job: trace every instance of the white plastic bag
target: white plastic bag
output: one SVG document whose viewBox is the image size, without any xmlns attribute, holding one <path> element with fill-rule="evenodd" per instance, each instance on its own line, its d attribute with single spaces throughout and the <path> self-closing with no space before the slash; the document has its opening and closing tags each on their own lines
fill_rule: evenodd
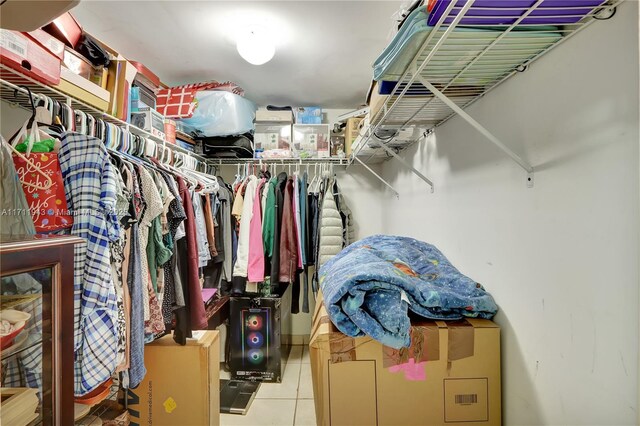
<svg viewBox="0 0 640 426">
<path fill-rule="evenodd" d="M 191 118 L 180 120 L 185 126 L 185 130 L 191 132 L 195 131 L 199 135 L 205 137 L 240 135 L 245 133 L 254 131 L 254 120 L 257 107 L 255 103 L 241 96 L 225 91 L 199 91 L 196 95 L 196 99 L 198 104 Z"/>
</svg>

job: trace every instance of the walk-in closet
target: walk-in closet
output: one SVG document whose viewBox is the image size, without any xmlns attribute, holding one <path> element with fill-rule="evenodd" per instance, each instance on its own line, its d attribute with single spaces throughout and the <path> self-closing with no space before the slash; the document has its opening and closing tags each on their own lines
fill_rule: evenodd
<svg viewBox="0 0 640 426">
<path fill-rule="evenodd" d="M 640 8 L 637 0 L 523 0 L 237 1 L 3 0 L 0 11 L 0 424 L 10 426 L 172 426 L 631 425 L 640 423 Z"/>
</svg>

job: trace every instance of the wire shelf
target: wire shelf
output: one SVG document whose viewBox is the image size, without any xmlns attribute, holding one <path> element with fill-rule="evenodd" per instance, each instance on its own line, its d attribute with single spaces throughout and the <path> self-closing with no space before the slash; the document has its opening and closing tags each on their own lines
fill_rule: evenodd
<svg viewBox="0 0 640 426">
<path fill-rule="evenodd" d="M 87 418 L 93 416 L 100 418 L 112 407 L 107 401 L 118 402 L 118 394 L 120 391 L 120 384 L 118 379 L 114 379 L 108 395 L 99 403 L 92 407 L 90 411 L 83 418 Z M 78 420 L 81 421 L 82 419 Z"/>
<path fill-rule="evenodd" d="M 157 144 L 176 152 L 187 155 L 204 164 L 207 159 L 186 149 L 178 145 L 170 143 L 144 130 L 110 115 L 71 96 L 63 93 L 54 88 L 41 83 L 26 76 L 0 63 L 0 98 L 8 103 L 16 105 L 27 110 L 31 110 L 31 106 L 28 91 L 23 87 L 28 87 L 34 96 L 40 94 L 70 106 L 75 110 L 81 111 L 96 118 L 101 119 L 106 122 L 111 123 L 129 131 L 134 134 L 141 136 L 153 141 Z"/>
<path fill-rule="evenodd" d="M 352 155 L 368 161 L 392 156 L 379 144 L 389 145 L 375 136 L 380 130 L 405 128 L 409 126 L 417 126 L 429 129 L 439 126 L 456 114 L 455 110 L 428 87 L 430 85 L 446 97 L 454 106 L 464 109 L 482 97 L 513 75 L 527 70 L 530 64 L 595 21 L 608 19 L 623 0 L 603 0 L 596 6 L 543 7 L 543 0 L 538 0 L 530 7 L 495 8 L 474 6 L 475 0 L 449 1 L 446 9 L 438 21 L 424 37 L 424 41 L 415 51 L 414 58 L 404 70 L 392 80 L 397 82 L 390 95 L 382 96 L 376 93 L 376 87 L 372 88 L 372 108 L 370 124 L 361 143 Z M 398 152 L 416 142 L 420 137 L 394 145 L 394 151 Z M 495 25 L 497 18 L 509 24 Z M 551 25 L 546 22 L 565 22 L 559 25 Z M 585 8 L 591 12 L 585 14 Z"/>
<path fill-rule="evenodd" d="M 240 159 L 225 159 L 211 158 L 207 160 L 208 163 L 214 165 L 226 165 L 249 164 L 258 164 L 262 162 L 264 164 L 325 164 L 344 165 L 348 165 L 350 161 L 348 158 L 329 157 L 329 158 L 266 158 L 260 159 L 256 158 Z"/>
</svg>

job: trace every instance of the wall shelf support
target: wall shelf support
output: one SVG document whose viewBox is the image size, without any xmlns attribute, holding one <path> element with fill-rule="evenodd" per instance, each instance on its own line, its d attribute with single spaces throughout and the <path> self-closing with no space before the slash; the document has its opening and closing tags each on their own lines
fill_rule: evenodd
<svg viewBox="0 0 640 426">
<path fill-rule="evenodd" d="M 410 164 L 400 156 L 392 149 L 386 146 L 384 142 L 380 141 L 380 147 L 390 155 L 395 158 L 400 162 L 406 167 L 410 169 L 416 175 L 430 186 L 430 192 L 433 193 L 434 191 L 434 183 L 418 170 Z"/>
<path fill-rule="evenodd" d="M 361 160 L 357 157 L 354 157 L 355 161 L 364 167 L 379 180 L 386 186 L 392 190 L 397 198 L 399 199 L 399 192 L 390 184 L 388 182 L 372 169 Z"/>
<path fill-rule="evenodd" d="M 426 87 L 437 97 L 457 114 L 466 121 L 505 153 L 528 173 L 527 182 L 528 187 L 533 187 L 533 173 L 534 171 L 532 166 L 509 148 L 494 135 L 445 95 L 441 92 L 429 82 L 420 76 L 418 76 L 421 83 Z"/>
</svg>

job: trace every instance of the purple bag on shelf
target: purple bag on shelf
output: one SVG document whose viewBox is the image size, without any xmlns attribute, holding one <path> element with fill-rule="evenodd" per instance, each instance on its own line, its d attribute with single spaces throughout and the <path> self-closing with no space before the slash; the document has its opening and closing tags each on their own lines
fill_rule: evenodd
<svg viewBox="0 0 640 426">
<path fill-rule="evenodd" d="M 536 0 L 476 0 L 458 25 L 511 25 L 531 7 L 535 4 Z M 570 24 L 578 22 L 595 8 L 604 4 L 607 0 L 545 0 L 541 5 L 524 19 L 520 24 L 531 24 L 554 25 Z M 452 0 L 438 0 L 430 14 L 427 25 L 435 26 L 447 9 Z M 444 21 L 444 25 L 450 25 L 467 1 L 457 0 L 456 4 Z"/>
</svg>

